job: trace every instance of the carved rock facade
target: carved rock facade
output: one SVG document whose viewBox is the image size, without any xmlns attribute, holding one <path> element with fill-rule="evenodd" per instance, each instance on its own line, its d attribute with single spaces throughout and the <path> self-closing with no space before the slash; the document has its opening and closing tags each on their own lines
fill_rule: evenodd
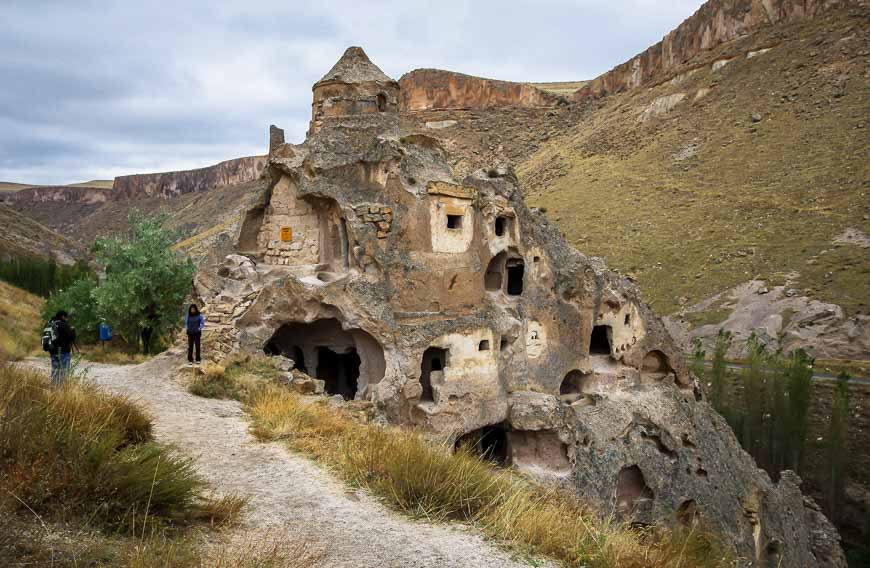
<svg viewBox="0 0 870 568">
<path fill-rule="evenodd" d="M 602 262 L 573 250 L 540 212 L 526 208 L 514 173 L 503 165 L 456 180 L 438 141 L 421 134 L 401 136 L 396 101 L 401 100 L 400 86 L 374 66 L 359 48 L 351 48 L 315 88 L 310 135 L 302 145 L 285 145 L 280 128 L 270 131 L 269 183 L 260 203 L 246 213 L 237 234 L 236 255 L 197 276 L 197 288 L 208 308 L 208 325 L 222 354 L 243 349 L 285 356 L 300 370 L 323 382 L 327 393 L 373 404 L 381 418 L 469 443 L 496 460 L 573 489 L 600 508 L 644 523 L 702 516 L 724 533 L 742 557 L 792 566 L 842 566 L 835 530 L 804 499 L 791 476 L 774 485 L 741 449 L 723 419 L 704 401 L 674 342 L 629 281 L 607 270 Z"/>
</svg>

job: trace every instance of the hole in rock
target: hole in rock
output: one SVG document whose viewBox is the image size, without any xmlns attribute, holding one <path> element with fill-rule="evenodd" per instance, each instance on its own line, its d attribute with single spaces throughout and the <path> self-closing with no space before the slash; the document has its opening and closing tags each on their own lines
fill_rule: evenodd
<svg viewBox="0 0 870 568">
<path fill-rule="evenodd" d="M 631 314 L 629 313 L 627 313 L 624 318 L 624 324 L 625 326 L 629 326 L 631 321 Z"/>
<path fill-rule="evenodd" d="M 506 465 L 508 461 L 508 441 L 506 429 L 500 425 L 490 425 L 463 435 L 456 440 L 455 449 L 466 448 L 471 452 L 478 455 L 487 460 L 500 465 Z"/>
<path fill-rule="evenodd" d="M 508 220 L 506 217 L 498 216 L 495 220 L 495 225 L 494 227 L 495 235 L 501 237 L 506 233 L 508 225 Z"/>
<path fill-rule="evenodd" d="M 509 259 L 506 264 L 507 274 L 507 295 L 519 296 L 523 293 L 524 263 L 522 259 Z"/>
<path fill-rule="evenodd" d="M 478 347 L 479 351 L 486 351 L 490 350 L 490 341 L 488 340 L 481 340 Z"/>
<path fill-rule="evenodd" d="M 440 374 L 437 378 L 443 378 L 442 374 L 444 369 L 448 363 L 448 350 L 435 347 L 430 347 L 424 352 L 421 365 L 421 372 L 420 381 L 422 389 L 421 401 L 426 402 L 430 402 L 434 401 L 434 394 L 432 384 L 432 372 Z"/>
<path fill-rule="evenodd" d="M 672 369 L 665 354 L 657 349 L 648 353 L 643 360 L 643 371 L 650 373 L 670 373 Z"/>
<path fill-rule="evenodd" d="M 463 215 L 457 215 L 447 214 L 446 219 L 447 229 L 458 230 L 462 228 Z"/>
<path fill-rule="evenodd" d="M 386 366 L 382 347 L 371 335 L 360 329 L 344 330 L 337 319 L 329 318 L 308 323 L 292 322 L 280 326 L 263 348 L 268 354 L 285 356 L 294 360 L 297 369 L 325 382 L 326 392 L 332 395 L 338 394 L 347 399 L 354 399 L 360 392 L 365 393 L 370 385 L 377 383 L 384 375 Z"/>
<path fill-rule="evenodd" d="M 655 498 L 650 487 L 646 484 L 644 476 L 641 470 L 636 464 L 632 466 L 624 467 L 619 472 L 617 483 L 617 506 L 620 511 L 626 512 L 630 511 L 634 508 L 636 501 Z"/>
<path fill-rule="evenodd" d="M 501 290 L 503 282 L 503 268 L 506 257 L 506 253 L 500 253 L 491 260 L 485 272 L 485 289 L 489 291 L 497 291 Z"/>
<path fill-rule="evenodd" d="M 509 345 L 509 341 L 505 338 L 501 338 L 500 343 L 500 350 L 503 351 L 507 349 Z"/>
<path fill-rule="evenodd" d="M 387 99 L 385 95 L 381 93 L 377 95 L 377 108 L 379 112 L 385 112 L 387 108 Z"/>
<path fill-rule="evenodd" d="M 578 370 L 572 370 L 565 376 L 560 386 L 560 395 L 565 395 L 580 394 L 584 392 L 584 388 L 588 387 L 591 379 L 591 375 L 587 375 Z"/>
<path fill-rule="evenodd" d="M 590 354 L 611 354 L 610 335 L 611 334 L 610 327 L 611 326 L 599 325 L 594 327 L 591 335 L 589 351 Z"/>
<path fill-rule="evenodd" d="M 782 564 L 782 543 L 778 540 L 771 540 L 765 548 L 765 566 L 769 568 L 779 568 Z"/>
</svg>

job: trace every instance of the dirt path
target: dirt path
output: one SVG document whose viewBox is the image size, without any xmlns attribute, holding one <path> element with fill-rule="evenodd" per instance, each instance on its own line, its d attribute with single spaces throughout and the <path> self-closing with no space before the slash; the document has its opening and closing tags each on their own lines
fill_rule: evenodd
<svg viewBox="0 0 870 568">
<path fill-rule="evenodd" d="M 238 402 L 199 398 L 190 394 L 179 381 L 170 378 L 180 359 L 165 355 L 140 365 L 128 366 L 88 364 L 88 377 L 100 386 L 143 403 L 153 414 L 157 440 L 177 446 L 186 455 L 195 457 L 200 471 L 218 492 L 243 494 L 251 499 L 242 530 L 249 535 L 266 533 L 287 534 L 294 540 L 303 541 L 324 555 L 322 566 L 364 568 L 446 567 L 481 568 L 529 566 L 520 560 L 484 541 L 480 535 L 462 526 L 438 526 L 415 522 L 389 510 L 363 492 L 354 492 L 308 459 L 292 453 L 277 443 L 260 443 L 248 431 L 248 425 Z"/>
</svg>

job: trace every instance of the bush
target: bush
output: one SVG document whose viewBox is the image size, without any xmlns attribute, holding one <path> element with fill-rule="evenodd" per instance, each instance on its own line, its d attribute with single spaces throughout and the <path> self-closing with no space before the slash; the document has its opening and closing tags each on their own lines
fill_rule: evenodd
<svg viewBox="0 0 870 568">
<path fill-rule="evenodd" d="M 126 398 L 104 393 L 92 386 L 71 381 L 62 389 L 52 390 L 43 376 L 5 364 L 0 369 L 0 487 L 0 510 L 26 509 L 48 518 L 81 518 L 97 526 L 119 530 L 142 530 L 143 523 L 158 525 L 195 517 L 211 504 L 201 494 L 205 482 L 195 473 L 192 460 L 180 456 L 168 448 L 152 441 L 151 422 L 147 414 Z"/>
<path fill-rule="evenodd" d="M 93 270 L 84 262 L 77 262 L 73 265 L 61 265 L 56 263 L 53 258 L 47 260 L 39 258 L 26 257 L 5 261 L 0 261 L 0 279 L 39 296 L 47 297 L 50 293 L 66 287 L 75 281 L 93 276 Z"/>
</svg>

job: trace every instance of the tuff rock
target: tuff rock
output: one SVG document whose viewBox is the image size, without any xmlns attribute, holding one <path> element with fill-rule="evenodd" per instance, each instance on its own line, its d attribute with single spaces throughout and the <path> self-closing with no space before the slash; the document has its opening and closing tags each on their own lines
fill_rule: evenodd
<svg viewBox="0 0 870 568">
<path fill-rule="evenodd" d="M 208 327 L 220 353 L 257 350 L 293 359 L 296 373 L 322 382 L 325 392 L 363 406 L 375 422 L 416 426 L 437 438 L 467 441 L 525 472 L 575 490 L 602 512 L 643 523 L 688 521 L 699 516 L 724 535 L 740 556 L 760 565 L 844 566 L 836 532 L 814 505 L 800 493 L 798 476 L 787 474 L 774 484 L 742 449 L 724 420 L 707 404 L 667 330 L 642 299 L 633 283 L 571 248 L 540 212 L 527 209 L 514 171 L 503 163 L 457 180 L 440 143 L 424 134 L 402 134 L 398 118 L 399 85 L 371 63 L 361 48 L 351 48 L 315 87 L 308 139 L 300 145 L 285 144 L 280 129 L 271 129 L 266 189 L 259 204 L 246 212 L 235 237 L 235 253 L 252 261 L 228 260 L 238 271 L 221 262 L 197 275 L 196 289 L 207 305 Z"/>
</svg>

